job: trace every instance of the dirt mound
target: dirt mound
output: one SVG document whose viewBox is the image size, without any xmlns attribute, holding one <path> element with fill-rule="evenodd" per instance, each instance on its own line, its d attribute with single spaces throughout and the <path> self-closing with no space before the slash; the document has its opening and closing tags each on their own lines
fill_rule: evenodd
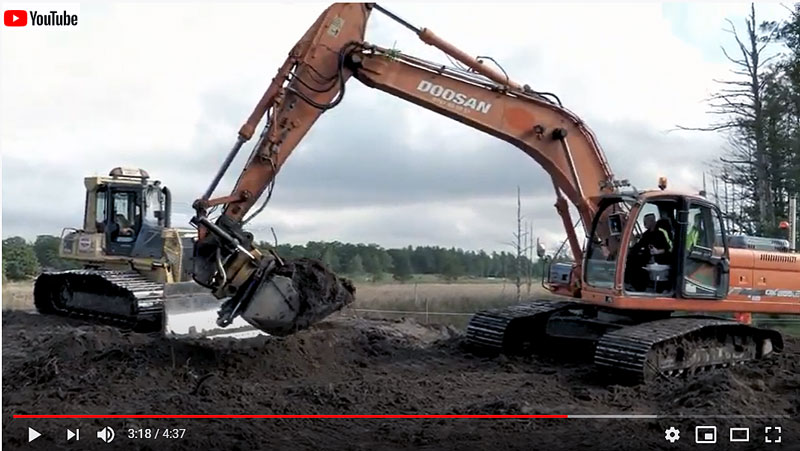
<svg viewBox="0 0 800 451">
<path fill-rule="evenodd" d="M 44 433 L 52 430 L 57 439 L 23 443 L 27 449 L 64 447 L 63 428 L 76 423 L 47 423 L 43 420 L 11 420 L 11 415 L 28 413 L 69 414 L 81 413 L 160 414 L 637 414 L 680 415 L 684 420 L 483 420 L 401 419 L 351 420 L 340 419 L 218 420 L 105 420 L 87 423 L 87 434 L 94 426 L 107 425 L 117 428 L 174 426 L 188 428 L 184 440 L 134 445 L 142 449 L 195 449 L 202 446 L 223 449 L 281 448 L 304 449 L 477 449 L 491 445 L 494 449 L 530 449 L 532 442 L 541 449 L 659 449 L 665 445 L 663 430 L 671 425 L 684 428 L 688 436 L 696 415 L 781 415 L 795 418 L 780 421 L 786 431 L 800 429 L 799 341 L 789 339 L 784 354 L 756 365 L 712 372 L 690 380 L 667 380 L 657 384 L 630 387 L 612 384 L 583 362 L 560 362 L 550 357 L 476 357 L 461 349 L 462 332 L 449 327 L 423 325 L 407 320 L 392 322 L 349 318 L 341 314 L 297 334 L 283 338 L 226 339 L 173 341 L 156 334 L 144 335 L 52 317 L 15 312 L 3 312 L 3 446 L 22 446 L 27 426 L 34 425 Z M 121 436 L 118 444 L 125 449 L 133 443 Z M 741 425 L 733 419 L 716 421 L 720 424 Z"/>
<path fill-rule="evenodd" d="M 355 287 L 351 280 L 337 276 L 320 261 L 306 258 L 300 258 L 289 261 L 274 271 L 273 275 L 286 277 L 297 292 L 298 300 L 298 307 L 297 316 L 290 326 L 270 328 L 261 328 L 274 335 L 289 335 L 299 330 L 305 329 L 355 301 Z M 270 283 L 265 280 L 263 283 Z"/>
</svg>

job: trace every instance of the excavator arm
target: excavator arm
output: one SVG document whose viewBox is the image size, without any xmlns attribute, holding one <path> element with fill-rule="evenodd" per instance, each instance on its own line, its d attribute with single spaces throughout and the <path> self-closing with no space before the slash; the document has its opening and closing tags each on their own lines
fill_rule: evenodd
<svg viewBox="0 0 800 451">
<path fill-rule="evenodd" d="M 195 248 L 194 277 L 198 283 L 212 289 L 218 298 L 232 296 L 237 299 L 234 314 L 249 303 L 254 291 L 282 262 L 277 254 L 263 255 L 252 245 L 252 236 L 242 228 L 269 200 L 277 173 L 308 131 L 323 113 L 339 104 L 345 96 L 347 82 L 352 76 L 365 84 L 438 113 L 515 145 L 539 163 L 551 177 L 556 194 L 556 207 L 563 221 L 572 253 L 579 268 L 582 252 L 567 203 L 573 204 L 584 224 L 591 224 L 596 208 L 593 199 L 616 188 L 612 172 L 594 135 L 579 117 L 562 107 L 556 97 L 514 82 L 504 72 L 494 69 L 444 41 L 427 29 L 418 29 L 375 4 L 345 3 L 329 6 L 291 51 L 267 90 L 240 131 L 235 145 L 204 195 L 194 203 L 197 214 L 191 221 L 199 230 L 199 240 Z M 416 33 L 421 40 L 436 47 L 469 68 L 450 68 L 364 42 L 364 32 L 369 15 L 375 9 L 385 13 Z M 255 134 L 257 125 L 266 117 L 266 122 L 230 196 L 211 198 L 219 182 L 243 144 Z M 209 212 L 222 205 L 222 213 L 214 222 L 209 218 Z M 248 215 L 260 198 L 264 198 L 260 207 Z"/>
</svg>

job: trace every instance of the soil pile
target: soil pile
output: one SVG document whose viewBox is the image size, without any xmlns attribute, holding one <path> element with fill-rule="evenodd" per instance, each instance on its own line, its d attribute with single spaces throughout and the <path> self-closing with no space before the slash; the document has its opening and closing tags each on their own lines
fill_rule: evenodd
<svg viewBox="0 0 800 451">
<path fill-rule="evenodd" d="M 694 449 L 694 426 L 708 423 L 719 427 L 721 450 L 727 445 L 727 427 L 753 427 L 753 446 L 763 444 L 763 426 L 783 425 L 783 443 L 797 443 L 800 426 L 800 340 L 788 339 L 783 354 L 755 365 L 711 372 L 690 380 L 668 380 L 643 386 L 617 386 L 588 364 L 545 357 L 476 357 L 462 348 L 462 332 L 451 327 L 422 325 L 408 320 L 392 322 L 351 318 L 342 314 L 286 338 L 168 340 L 158 334 L 137 334 L 65 319 L 18 312 L 3 312 L 3 445 L 13 449 L 67 449 L 65 427 L 85 427 L 81 448 L 116 449 L 340 449 Z M 112 414 L 640 414 L 681 415 L 682 419 L 357 419 L 159 420 L 11 420 L 11 414 Z M 176 427 L 187 428 L 183 440 L 132 440 L 125 436 L 126 429 Z M 95 430 L 107 425 L 116 428 L 118 437 L 111 445 L 94 438 Z M 680 427 L 683 439 L 672 446 L 664 440 L 664 428 Z M 33 426 L 45 435 L 28 445 L 26 427 Z M 703 415 L 724 415 L 728 418 L 700 419 Z"/>
</svg>

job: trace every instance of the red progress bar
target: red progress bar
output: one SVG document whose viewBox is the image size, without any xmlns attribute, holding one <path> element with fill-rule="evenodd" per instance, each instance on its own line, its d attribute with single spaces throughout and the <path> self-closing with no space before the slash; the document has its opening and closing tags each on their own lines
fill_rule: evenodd
<svg viewBox="0 0 800 451">
<path fill-rule="evenodd" d="M 568 415 L 452 415 L 445 414 L 395 415 L 349 415 L 345 414 L 339 415 L 239 415 L 232 414 L 224 415 L 200 415 L 184 414 L 150 415 L 146 414 L 122 415 L 109 414 L 105 415 L 79 414 L 72 415 L 68 414 L 62 415 L 32 414 L 14 414 L 12 418 L 19 419 L 27 418 L 46 419 L 137 419 L 141 418 L 162 419 L 229 419 L 233 418 L 252 419 L 378 419 L 405 419 L 409 418 L 436 419 L 444 418 L 467 419 L 529 419 L 552 418 L 568 418 Z"/>
</svg>

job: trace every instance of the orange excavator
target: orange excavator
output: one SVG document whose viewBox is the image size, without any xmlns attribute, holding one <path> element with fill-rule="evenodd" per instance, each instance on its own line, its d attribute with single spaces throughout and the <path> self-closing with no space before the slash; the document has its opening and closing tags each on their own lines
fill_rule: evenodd
<svg viewBox="0 0 800 451">
<path fill-rule="evenodd" d="M 800 315 L 800 260 L 784 240 L 727 235 L 721 210 L 701 195 L 666 189 L 666 179 L 659 180 L 659 189 L 639 191 L 614 175 L 594 134 L 578 116 L 563 107 L 556 96 L 513 81 L 503 69 L 490 67 L 490 59 L 476 59 L 424 28 L 417 28 L 377 4 L 343 3 L 328 7 L 293 48 L 239 133 L 235 144 L 203 196 L 193 203 L 196 213 L 191 222 L 199 231 L 194 248 L 193 279 L 223 301 L 217 324 L 224 326 L 239 314 L 252 325 L 271 334 L 288 334 L 303 328 L 342 307 L 347 298 L 312 292 L 314 288 L 331 286 L 309 276 L 300 287 L 298 275 L 274 252 L 259 252 L 243 226 L 263 209 L 270 197 L 277 172 L 319 117 L 342 102 L 350 78 L 510 143 L 526 153 L 550 175 L 555 193 L 555 207 L 563 222 L 573 263 L 551 263 L 545 287 L 564 301 L 538 301 L 476 313 L 469 323 L 465 338 L 475 349 L 494 352 L 521 352 L 551 338 L 590 342 L 596 364 L 621 376 L 639 379 L 685 374 L 759 359 L 782 349 L 782 337 L 777 331 L 750 326 L 751 313 Z M 457 67 L 447 67 L 364 41 L 367 19 L 376 11 L 387 15 L 461 64 Z M 221 197 L 211 197 L 242 145 L 254 136 L 261 119 L 267 120 L 231 194 Z M 572 204 L 587 234 L 583 247 L 569 209 Z M 219 217 L 211 221 L 208 213 L 222 206 Z M 263 196 L 265 200 L 252 215 L 245 217 Z M 734 319 L 711 314 L 734 313 Z"/>
</svg>

